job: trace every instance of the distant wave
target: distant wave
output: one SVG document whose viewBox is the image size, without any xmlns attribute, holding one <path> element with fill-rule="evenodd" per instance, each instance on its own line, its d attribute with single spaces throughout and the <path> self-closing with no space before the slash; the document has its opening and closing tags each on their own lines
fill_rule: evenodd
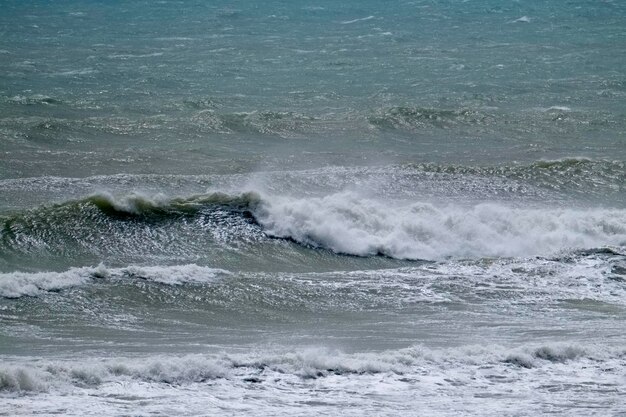
<svg viewBox="0 0 626 417">
<path fill-rule="evenodd" d="M 379 110 L 374 114 L 368 117 L 369 123 L 375 127 L 382 129 L 401 130 L 414 130 L 430 126 L 433 127 L 444 128 L 459 124 L 494 124 L 496 120 L 494 116 L 479 111 L 474 109 L 448 109 L 421 107 L 399 106 Z"/>
<path fill-rule="evenodd" d="M 381 133 L 410 134 L 421 131 L 454 130 L 459 134 L 466 130 L 476 133 L 485 133 L 518 137 L 520 130 L 529 133 L 555 129 L 562 134 L 565 126 L 595 125 L 620 124 L 623 120 L 582 109 L 570 109 L 564 106 L 528 109 L 524 112 L 510 113 L 491 107 L 468 105 L 435 106 L 412 104 L 398 104 L 371 108 L 335 110 L 306 110 L 296 107 L 281 107 L 251 106 L 237 111 L 229 110 L 228 101 L 224 97 L 199 96 L 187 98 L 171 104 L 178 110 L 174 115 L 137 116 L 127 115 L 110 116 L 74 117 L 74 111 L 56 112 L 38 116 L 8 116 L 0 120 L 0 127 L 7 127 L 21 134 L 36 134 L 40 123 L 66 126 L 58 133 L 78 131 L 87 136 L 104 133 L 115 135 L 158 134 L 175 129 L 181 134 L 250 135 L 287 138 L 309 138 L 313 135 L 322 134 L 330 136 L 345 135 L 373 138 Z M 12 107 L 32 106 L 71 110 L 94 110 L 101 109 L 102 104 L 89 97 L 54 97 L 38 94 L 29 95 L 0 96 L 0 101 Z M 334 61 L 328 65 L 344 65 L 343 61 Z M 84 71 L 78 74 L 88 74 Z"/>
<path fill-rule="evenodd" d="M 420 172 L 429 172 L 454 175 L 473 175 L 488 178 L 503 178 L 520 181 L 526 184 L 537 186 L 550 190 L 563 191 L 584 195 L 597 195 L 601 196 L 623 194 L 622 198 L 626 203 L 626 162 L 585 158 L 581 157 L 571 157 L 553 160 L 540 160 L 529 164 L 480 166 L 464 165 L 412 164 L 406 166 Z"/>
<path fill-rule="evenodd" d="M 5 98 L 6 101 L 13 104 L 26 105 L 51 105 L 62 104 L 63 102 L 56 98 L 45 95 L 39 94 L 35 94 L 29 96 L 17 95 L 9 98 Z"/>
<path fill-rule="evenodd" d="M 515 176 L 525 179 L 531 179 L 543 174 L 575 176 L 588 175 L 604 175 L 609 179 L 626 180 L 626 163 L 622 161 L 616 161 L 578 157 L 569 157 L 552 160 L 539 160 L 530 164 L 508 165 L 477 166 L 473 165 L 457 165 L 417 164 L 407 165 L 419 170 L 434 172 L 461 174 L 476 174 L 505 177 Z"/>
<path fill-rule="evenodd" d="M 218 192 L 202 195 L 179 198 L 170 198 L 163 196 L 150 197 L 140 194 L 131 194 L 126 196 L 118 197 L 105 193 L 97 194 L 73 204 L 89 203 L 93 204 L 106 214 L 117 216 L 125 216 L 129 215 L 140 216 L 156 216 L 172 214 L 192 214 L 209 205 L 226 206 L 232 209 L 245 211 L 260 203 L 260 196 L 252 192 L 234 196 Z"/>
<path fill-rule="evenodd" d="M 400 184 L 403 189 L 414 189 L 429 182 L 440 189 L 444 186 L 458 195 L 466 195 L 470 201 L 477 196 L 475 192 L 478 187 L 491 189 L 497 182 L 500 196 L 509 188 L 525 186 L 550 192 L 542 194 L 543 198 L 561 196 L 552 191 L 564 192 L 564 195 L 581 197 L 595 195 L 601 198 L 610 196 L 613 201 L 620 200 L 626 203 L 626 161 L 572 156 L 553 160 L 538 160 L 533 162 L 483 165 L 468 164 L 420 163 L 410 163 L 395 165 L 340 167 L 336 166 L 320 169 L 285 171 L 259 172 L 258 175 L 270 178 L 276 183 L 274 189 L 280 191 L 280 187 L 297 190 L 302 182 L 334 191 L 351 187 L 356 183 L 375 179 L 377 185 L 384 181 L 391 188 Z M 206 188 L 216 183 L 225 184 L 230 189 L 239 189 L 250 178 L 250 174 L 244 174 L 223 176 L 217 175 L 116 174 L 79 178 L 45 176 L 25 178 L 13 178 L 0 180 L 0 191 L 25 190 L 30 193 L 38 189 L 63 191 L 70 188 L 86 193 L 94 189 L 119 189 L 123 186 L 130 190 L 148 185 L 153 189 L 170 189 L 179 184 L 200 184 Z M 169 199 L 145 195 L 144 198 L 163 202 Z M 515 192 L 521 197 L 528 196 L 528 190 Z M 109 199 L 123 199 L 128 197 L 108 195 Z M 483 191 L 482 198 L 489 198 Z M 52 124 L 48 129 L 55 129 Z M 286 184 L 289 179 L 293 184 Z"/>
<path fill-rule="evenodd" d="M 201 110 L 192 116 L 191 120 L 196 127 L 204 131 L 223 133 L 252 133 L 266 135 L 274 135 L 282 137 L 291 137 L 303 133 L 313 132 L 316 121 L 314 117 L 292 112 L 274 111 L 258 111 L 244 112 L 222 113 L 211 110 Z M 189 106 L 207 106 L 201 101 L 196 102 L 184 102 Z"/>
<path fill-rule="evenodd" d="M 185 128 L 213 134 L 251 134 L 289 138 L 305 137 L 317 133 L 345 131 L 357 132 L 362 135 L 371 135 L 372 129 L 410 132 L 426 128 L 436 128 L 445 129 L 460 125 L 495 125 L 498 117 L 480 109 L 464 108 L 442 108 L 411 106 L 393 106 L 357 112 L 334 112 L 329 114 L 305 113 L 281 109 L 261 108 L 254 108 L 247 111 L 223 111 L 221 99 L 204 97 L 183 100 L 178 106 L 184 111 L 175 122 L 184 124 Z M 170 123 L 167 119 L 157 117 L 136 119 L 125 117 L 56 118 L 51 116 L 46 118 L 36 117 L 4 119 L 2 123 L 20 131 L 29 132 L 36 129 L 42 123 L 64 126 L 64 131 L 80 130 L 88 134 L 102 132 L 119 135 L 134 134 L 150 131 L 157 131 Z M 63 106 L 70 108 L 92 108 L 98 105 L 87 100 L 61 100 L 57 98 L 41 95 L 0 97 L 0 100 L 16 106 L 30 105 Z"/>
</svg>

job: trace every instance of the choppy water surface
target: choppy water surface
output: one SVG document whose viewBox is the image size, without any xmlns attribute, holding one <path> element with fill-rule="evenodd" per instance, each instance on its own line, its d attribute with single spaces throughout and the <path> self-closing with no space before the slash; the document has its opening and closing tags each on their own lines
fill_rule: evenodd
<svg viewBox="0 0 626 417">
<path fill-rule="evenodd" d="M 399 415 L 621 415 L 626 413 L 626 147 L 625 6 L 619 2 L 574 1 L 563 3 L 479 1 L 457 2 L 250 2 L 4 2 L 0 19 L 0 415 Z"/>
</svg>

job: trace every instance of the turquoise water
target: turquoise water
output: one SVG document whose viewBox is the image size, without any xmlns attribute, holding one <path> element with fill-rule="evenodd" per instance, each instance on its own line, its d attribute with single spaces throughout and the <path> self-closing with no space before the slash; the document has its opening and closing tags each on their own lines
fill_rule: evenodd
<svg viewBox="0 0 626 417">
<path fill-rule="evenodd" d="M 235 415 L 255 413 L 271 415 L 501 415 L 505 414 L 622 415 L 625 389 L 626 249 L 626 5 L 617 1 L 434 1 L 402 2 L 94 2 L 2 2 L 0 20 L 0 415 Z"/>
</svg>

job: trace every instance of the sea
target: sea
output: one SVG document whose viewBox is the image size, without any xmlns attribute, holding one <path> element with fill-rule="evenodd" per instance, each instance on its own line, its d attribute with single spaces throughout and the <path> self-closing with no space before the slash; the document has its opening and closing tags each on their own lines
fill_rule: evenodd
<svg viewBox="0 0 626 417">
<path fill-rule="evenodd" d="M 626 416 L 626 2 L 621 0 L 343 0 L 110 0 L 0 0 L 0 416 Z"/>
</svg>

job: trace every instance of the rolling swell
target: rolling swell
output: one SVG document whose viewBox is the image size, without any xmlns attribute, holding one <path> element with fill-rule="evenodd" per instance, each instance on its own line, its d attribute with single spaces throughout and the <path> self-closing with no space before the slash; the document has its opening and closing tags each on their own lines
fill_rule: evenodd
<svg viewBox="0 0 626 417">
<path fill-rule="evenodd" d="M 127 264 L 155 257 L 161 259 L 175 259 L 177 263 L 184 259 L 195 259 L 217 245 L 216 241 L 223 243 L 231 239 L 254 239 L 263 237 L 250 211 L 261 202 L 257 194 L 249 193 L 233 196 L 217 193 L 179 198 L 170 198 L 160 195 L 150 197 L 138 194 L 131 194 L 118 197 L 102 193 L 80 199 L 18 212 L 0 218 L 0 261 L 4 260 L 11 265 L 11 259 L 18 259 L 19 265 L 25 258 L 35 260 L 75 259 L 88 264 L 114 260 Z"/>
<path fill-rule="evenodd" d="M 144 217 L 144 218 L 192 215 L 208 207 L 219 207 L 234 212 L 247 214 L 262 201 L 258 194 L 250 192 L 235 196 L 217 192 L 209 194 L 178 198 L 168 198 L 164 196 L 158 196 L 152 198 L 138 194 L 132 194 L 118 199 L 108 194 L 97 194 L 78 202 L 78 204 L 88 203 L 92 204 L 107 215 L 119 217 Z"/>
<path fill-rule="evenodd" d="M 192 125 L 205 132 L 250 134 L 263 135 L 274 135 L 287 138 L 297 136 L 306 133 L 311 133 L 315 131 L 316 119 L 313 117 L 292 112 L 270 111 L 237 112 L 229 113 L 219 113 L 212 110 L 202 110 L 193 115 L 191 118 Z"/>
<path fill-rule="evenodd" d="M 495 116 L 487 114 L 471 109 L 447 109 L 422 107 L 397 106 L 379 110 L 374 114 L 367 117 L 368 122 L 373 126 L 379 129 L 386 130 L 406 130 L 411 131 L 427 127 L 448 128 L 458 125 L 487 125 L 495 123 Z"/>
<path fill-rule="evenodd" d="M 491 178 L 503 178 L 519 181 L 555 191 L 562 191 L 579 192 L 585 194 L 615 195 L 619 193 L 624 201 L 626 190 L 626 165 L 625 161 L 581 158 L 565 158 L 556 160 L 540 160 L 529 164 L 485 166 L 422 164 L 411 164 L 406 166 L 419 172 L 423 172 L 461 176 L 466 176 L 470 175 Z"/>
<path fill-rule="evenodd" d="M 251 192 L 235 196 L 217 192 L 204 195 L 196 195 L 188 197 L 171 198 L 161 195 L 157 195 L 152 197 L 136 193 L 117 197 L 107 193 L 94 194 L 85 198 L 33 209 L 10 216 L 4 216 L 4 229 L 10 228 L 15 224 L 32 221 L 58 218 L 59 221 L 74 219 L 78 218 L 96 208 L 102 215 L 118 218 L 153 219 L 193 215 L 209 207 L 219 207 L 230 211 L 245 213 L 259 204 L 261 200 L 258 194 Z"/>
<path fill-rule="evenodd" d="M 615 176 L 626 176 L 624 161 L 615 161 L 609 160 L 571 157 L 553 160 L 539 160 L 529 164 L 486 166 L 456 165 L 418 164 L 409 165 L 417 169 L 437 172 L 459 174 L 473 174 L 478 173 L 498 176 L 507 175 L 514 173 L 526 173 L 526 176 L 532 178 L 532 174 L 538 174 L 546 172 L 553 174 L 582 174 L 593 169 L 599 174 L 605 175 L 611 178 Z"/>
<path fill-rule="evenodd" d="M 385 201 L 346 191 L 319 197 L 296 197 L 264 195 L 254 192 L 233 195 L 218 193 L 175 198 L 134 194 L 118 197 L 107 194 L 96 194 L 83 199 L 22 212 L 3 219 L 0 240 L 5 253 L 16 251 L 34 254 L 41 250 L 71 254 L 72 250 L 96 254 L 133 252 L 147 254 L 187 253 L 193 248 L 199 253 L 224 243 L 223 237 L 227 235 L 236 240 L 252 238 L 256 244 L 262 244 L 265 236 L 290 240 L 309 247 L 326 249 L 336 253 L 363 256 L 385 255 L 391 258 L 413 260 L 436 260 L 454 258 L 549 256 L 562 251 L 626 245 L 626 209 L 580 209 L 561 207 L 515 207 L 497 203 L 484 203 L 466 207 L 452 204 L 442 205 L 410 201 Z"/>
</svg>

